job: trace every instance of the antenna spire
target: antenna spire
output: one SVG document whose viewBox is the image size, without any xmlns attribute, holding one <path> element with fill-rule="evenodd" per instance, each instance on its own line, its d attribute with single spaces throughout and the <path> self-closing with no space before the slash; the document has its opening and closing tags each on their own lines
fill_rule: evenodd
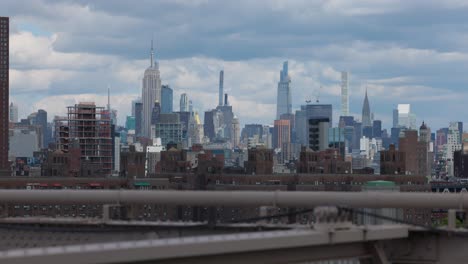
<svg viewBox="0 0 468 264">
<path fill-rule="evenodd" d="M 108 85 L 108 102 L 107 106 L 109 113 L 111 109 L 110 102 L 110 85 Z"/>
<path fill-rule="evenodd" d="M 152 37 L 151 44 L 151 50 L 150 67 L 153 67 L 154 63 L 154 54 L 153 43 L 153 39 Z"/>
</svg>

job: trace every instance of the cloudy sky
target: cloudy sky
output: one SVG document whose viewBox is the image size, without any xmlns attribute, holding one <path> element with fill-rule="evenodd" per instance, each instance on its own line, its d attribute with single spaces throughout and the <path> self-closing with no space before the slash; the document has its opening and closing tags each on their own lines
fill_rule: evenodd
<svg viewBox="0 0 468 264">
<path fill-rule="evenodd" d="M 66 106 L 79 101 L 94 101 L 104 106 L 107 100 L 107 86 L 111 87 L 113 107 L 117 109 L 121 125 L 130 111 L 131 100 L 141 95 L 141 81 L 145 68 L 149 66 L 149 48 L 152 35 L 155 40 L 156 56 L 160 64 L 162 82 L 174 88 L 174 107 L 179 108 L 179 94 L 186 92 L 193 101 L 196 109 L 201 112 L 216 106 L 218 74 L 222 68 L 225 72 L 225 87 L 230 95 L 231 104 L 242 123 L 271 123 L 275 116 L 276 89 L 282 62 L 289 60 L 293 91 L 293 107 L 297 108 L 308 99 L 314 99 L 318 95 L 321 103 L 332 103 L 337 116 L 339 112 L 340 70 L 350 71 L 350 111 L 360 117 L 364 93 L 367 86 L 372 111 L 377 119 L 383 119 L 385 128 L 391 126 L 392 109 L 399 103 L 411 103 L 419 122 L 426 121 L 433 129 L 447 125 L 450 120 L 466 121 L 465 108 L 468 101 L 468 2 L 456 0 L 392 1 L 305 0 L 271 1 L 165 0 L 110 1 L 4 0 L 0 2 L 0 16 L 11 16 L 10 55 L 11 100 L 20 106 L 20 117 L 40 108 L 48 110 L 50 121 L 56 115 L 64 114 Z"/>
</svg>

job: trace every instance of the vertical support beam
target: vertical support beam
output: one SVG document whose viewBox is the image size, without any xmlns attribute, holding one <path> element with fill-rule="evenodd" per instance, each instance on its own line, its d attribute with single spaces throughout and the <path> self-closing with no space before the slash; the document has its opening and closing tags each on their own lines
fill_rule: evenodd
<svg viewBox="0 0 468 264">
<path fill-rule="evenodd" d="M 371 263 L 380 264 L 390 264 L 390 263 L 382 247 L 381 243 L 377 242 L 375 242 L 371 244 L 371 250 L 373 257 L 373 262 Z"/>
<path fill-rule="evenodd" d="M 448 212 L 448 228 L 449 230 L 453 230 L 456 229 L 456 214 L 457 210 L 453 209 L 449 209 Z"/>
</svg>

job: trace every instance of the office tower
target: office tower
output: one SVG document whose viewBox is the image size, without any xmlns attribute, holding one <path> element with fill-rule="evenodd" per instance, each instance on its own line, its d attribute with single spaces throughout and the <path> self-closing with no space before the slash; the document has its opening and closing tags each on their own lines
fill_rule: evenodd
<svg viewBox="0 0 468 264">
<path fill-rule="evenodd" d="M 13 103 L 12 101 L 10 104 L 9 120 L 10 122 L 17 123 L 18 121 L 18 106 L 14 104 Z"/>
<path fill-rule="evenodd" d="M 9 17 L 0 17 L 0 112 L 2 113 L 0 116 L 0 176 L 10 176 L 10 166 L 8 161 L 9 141 L 9 71 Z"/>
<path fill-rule="evenodd" d="M 419 138 L 417 130 L 406 130 L 401 133 L 399 140 L 399 150 L 405 153 L 406 174 L 426 176 L 430 175 L 431 171 L 430 166 L 431 155 L 429 152 L 430 134 L 430 130 L 424 122 L 423 122 L 419 130 Z M 458 132 L 457 135 L 458 138 Z"/>
<path fill-rule="evenodd" d="M 127 116 L 126 119 L 125 128 L 128 130 L 135 130 L 136 126 L 136 121 L 134 116 Z"/>
<path fill-rule="evenodd" d="M 193 114 L 193 104 L 192 100 L 189 100 L 189 109 L 188 110 L 190 111 L 187 111 L 191 113 L 192 116 Z"/>
<path fill-rule="evenodd" d="M 153 106 L 151 118 L 151 124 L 152 126 L 159 122 L 159 120 L 161 112 L 161 108 L 160 103 L 156 101 Z M 153 138 L 152 136 L 151 138 Z"/>
<path fill-rule="evenodd" d="M 338 126 L 341 128 L 348 126 L 353 126 L 354 124 L 354 117 L 352 116 L 340 116 L 339 119 Z"/>
<path fill-rule="evenodd" d="M 279 121 L 281 114 L 288 114 L 292 113 L 291 89 L 290 84 L 291 84 L 291 80 L 288 74 L 288 61 L 287 61 L 283 63 L 283 68 L 281 72 L 280 70 L 280 80 L 278 84 L 277 97 L 277 113 L 276 117 Z"/>
<path fill-rule="evenodd" d="M 67 117 L 55 119 L 55 129 L 57 149 L 67 153 L 69 152 L 73 144 L 77 144 L 76 148 L 79 150 L 79 156 L 81 161 L 93 167 L 93 170 L 102 172 L 102 176 L 106 176 L 110 175 L 113 167 L 112 158 L 113 160 L 113 137 L 110 116 L 104 107 L 98 107 L 93 103 L 81 103 L 67 107 L 68 111 Z"/>
<path fill-rule="evenodd" d="M 262 137 L 263 133 L 263 125 L 257 124 L 246 124 L 244 128 L 242 130 L 241 136 L 243 140 L 257 136 L 260 138 Z"/>
<path fill-rule="evenodd" d="M 291 143 L 290 132 L 290 124 L 289 120 L 275 120 L 274 122 L 273 139 L 273 148 L 277 149 L 281 149 L 281 154 L 279 158 L 279 163 L 284 163 L 284 162 L 289 160 L 290 156 L 290 147 Z"/>
<path fill-rule="evenodd" d="M 394 128 L 398 127 L 399 123 L 399 118 L 398 120 L 399 114 L 398 109 L 393 109 L 393 122 L 392 127 L 394 127 Z"/>
<path fill-rule="evenodd" d="M 411 120 L 411 105 L 409 104 L 398 104 L 398 126 L 401 127 L 410 129 L 412 121 Z"/>
<path fill-rule="evenodd" d="M 142 123 L 143 107 L 143 103 L 141 102 L 137 102 L 135 105 L 135 134 L 137 137 L 141 137 L 142 135 Z"/>
<path fill-rule="evenodd" d="M 210 140 L 211 141 L 216 137 L 215 124 L 214 122 L 215 118 L 215 114 L 216 110 L 211 110 L 209 111 L 205 111 L 204 116 L 204 135 L 208 137 Z"/>
<path fill-rule="evenodd" d="M 373 137 L 373 127 L 371 126 L 367 126 L 362 128 L 362 136 L 366 137 L 367 138 L 372 139 Z"/>
<path fill-rule="evenodd" d="M 373 133 L 372 134 L 374 138 L 382 138 L 382 121 L 380 120 L 374 120 L 373 123 L 373 130 L 372 128 Z"/>
<path fill-rule="evenodd" d="M 180 112 L 189 112 L 189 101 L 188 97 L 186 93 L 182 93 L 184 94 L 181 94 L 180 99 Z"/>
<path fill-rule="evenodd" d="M 136 117 L 136 110 L 135 110 L 137 102 L 138 103 L 142 103 L 142 102 L 141 98 L 136 98 L 138 99 L 132 100 L 131 104 L 133 105 L 131 105 L 132 111 L 131 109 L 132 113 L 131 115 Z"/>
<path fill-rule="evenodd" d="M 201 144 L 203 143 L 203 139 L 204 133 L 203 125 L 201 122 L 198 112 L 194 112 L 193 117 L 194 118 L 190 118 L 189 124 L 188 133 L 187 137 L 189 137 L 189 145 L 187 146 L 191 147 L 194 144 Z"/>
<path fill-rule="evenodd" d="M 329 148 L 329 118 L 310 118 L 308 121 L 308 147 L 314 151 L 321 151 Z"/>
<path fill-rule="evenodd" d="M 234 117 L 232 120 L 231 135 L 231 141 L 232 147 L 238 147 L 240 139 L 240 125 L 239 120 L 236 115 Z"/>
<path fill-rule="evenodd" d="M 298 140 L 295 142 L 304 146 L 308 146 L 308 120 L 312 118 L 328 118 L 330 128 L 332 124 L 332 104 L 309 104 L 307 105 L 302 105 L 301 110 L 297 110 L 295 116 L 295 125 L 296 139 Z"/>
<path fill-rule="evenodd" d="M 170 87 L 169 85 L 162 85 L 161 92 L 161 113 L 172 113 L 173 111 L 173 91 Z"/>
<path fill-rule="evenodd" d="M 151 43 L 150 65 L 145 71 L 143 80 L 142 97 L 142 127 L 141 136 L 148 138 L 150 138 L 151 134 L 151 120 L 152 110 L 155 101 L 161 102 L 161 81 L 159 67 L 158 63 L 154 59 L 153 40 Z"/>
<path fill-rule="evenodd" d="M 460 143 L 461 144 L 463 143 L 463 139 L 462 141 L 463 135 L 463 122 L 457 122 L 458 126 L 459 135 Z"/>
<path fill-rule="evenodd" d="M 47 148 L 51 135 L 48 134 L 47 121 L 47 113 L 45 110 L 41 109 L 39 109 L 37 113 L 35 123 L 32 125 L 35 125 L 40 126 L 42 133 L 42 141 L 41 139 L 42 144 L 41 148 Z"/>
<path fill-rule="evenodd" d="M 366 88 L 365 96 L 362 109 L 362 127 L 370 127 L 372 126 L 371 119 L 371 115 L 369 102 L 367 93 L 367 89 Z"/>
<path fill-rule="evenodd" d="M 349 103 L 348 84 L 348 72 L 343 72 L 345 71 L 341 72 L 341 115 L 344 116 L 348 116 L 349 114 Z"/>
<path fill-rule="evenodd" d="M 164 147 L 169 143 L 178 144 L 182 143 L 183 136 L 182 133 L 182 126 L 180 120 L 179 113 L 172 113 L 168 114 L 160 114 L 160 121 L 154 125 L 154 138 L 161 138 L 161 143 Z"/>
<path fill-rule="evenodd" d="M 219 101 L 218 106 L 222 106 L 223 104 L 223 98 L 224 90 L 223 92 L 224 80 L 224 71 L 222 70 L 220 71 L 219 80 Z"/>
</svg>

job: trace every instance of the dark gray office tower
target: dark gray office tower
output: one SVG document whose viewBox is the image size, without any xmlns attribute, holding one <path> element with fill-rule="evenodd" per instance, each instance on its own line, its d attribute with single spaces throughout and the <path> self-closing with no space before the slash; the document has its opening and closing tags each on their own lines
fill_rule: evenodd
<svg viewBox="0 0 468 264">
<path fill-rule="evenodd" d="M 151 125 L 155 125 L 156 124 L 160 121 L 161 107 L 160 103 L 159 102 L 155 102 L 152 110 L 151 121 Z"/>
<path fill-rule="evenodd" d="M 362 130 L 362 136 L 363 136 L 367 138 L 372 138 L 373 136 L 373 127 L 371 126 L 366 126 L 368 127 L 363 127 Z"/>
<path fill-rule="evenodd" d="M 394 144 L 397 149 L 398 149 L 399 145 L 399 137 L 401 130 L 401 128 L 397 127 L 393 127 L 395 128 L 391 128 L 391 137 L 390 144 Z"/>
<path fill-rule="evenodd" d="M 135 135 L 138 137 L 142 135 L 142 114 L 143 106 L 142 102 L 139 102 L 135 103 Z"/>
<path fill-rule="evenodd" d="M 329 132 L 328 134 L 329 126 L 329 118 L 312 118 L 308 120 L 308 147 L 314 151 L 321 151 L 327 149 L 329 144 Z"/>
<path fill-rule="evenodd" d="M 161 113 L 172 113 L 173 111 L 173 91 L 170 87 L 169 85 L 162 85 L 161 92 Z"/>
<path fill-rule="evenodd" d="M 460 141 L 459 144 L 463 144 L 463 122 L 457 122 L 458 126 L 459 136 Z"/>
<path fill-rule="evenodd" d="M 393 127 L 396 128 L 400 125 L 398 125 L 399 123 L 399 114 L 398 109 L 393 109 Z"/>
<path fill-rule="evenodd" d="M 360 148 L 360 139 L 362 136 L 362 123 L 360 122 L 355 122 L 354 125 L 354 138 L 353 147 L 356 149 Z"/>
<path fill-rule="evenodd" d="M 45 110 L 41 109 L 39 109 L 36 116 L 34 125 L 36 125 L 40 127 L 41 128 L 42 136 L 42 148 L 47 148 L 49 142 L 48 141 L 50 137 L 49 133 L 48 135 L 47 118 L 47 113 Z"/>
<path fill-rule="evenodd" d="M 0 112 L 2 113 L 0 116 L 0 176 L 10 176 L 10 167 L 8 159 L 9 143 L 9 17 L 0 17 Z"/>
<path fill-rule="evenodd" d="M 343 128 L 347 126 L 353 126 L 354 124 L 354 117 L 352 116 L 340 116 L 339 119 L 338 127 Z"/>
<path fill-rule="evenodd" d="M 301 110 L 297 110 L 295 116 L 295 122 L 296 142 L 304 146 L 308 146 L 308 120 L 315 118 L 328 118 L 329 122 L 329 127 L 333 126 L 332 125 L 332 104 L 310 104 L 308 105 L 302 105 Z"/>
<path fill-rule="evenodd" d="M 257 124 L 246 124 L 242 131 L 241 136 L 244 139 L 250 138 L 256 136 L 254 135 L 258 135 L 261 138 L 263 134 L 263 125 Z"/>
<path fill-rule="evenodd" d="M 205 111 L 204 118 L 204 135 L 208 137 L 211 140 L 213 140 L 216 136 L 215 128 L 214 123 L 214 110 L 209 110 L 211 111 Z"/>
<path fill-rule="evenodd" d="M 373 123 L 373 137 L 376 138 L 382 138 L 382 121 L 380 120 L 374 120 Z"/>
</svg>

